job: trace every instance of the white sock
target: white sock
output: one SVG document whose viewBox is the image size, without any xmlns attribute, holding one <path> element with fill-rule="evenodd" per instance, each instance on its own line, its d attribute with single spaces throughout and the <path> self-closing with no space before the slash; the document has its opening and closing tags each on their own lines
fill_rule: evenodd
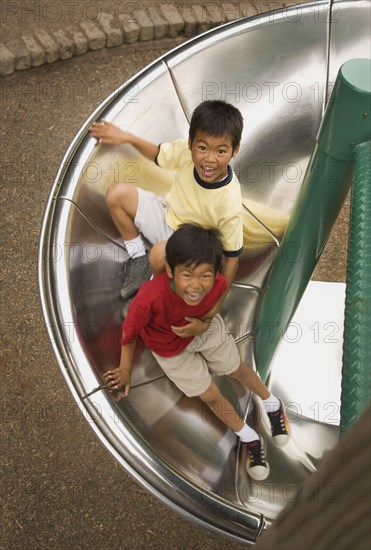
<svg viewBox="0 0 371 550">
<path fill-rule="evenodd" d="M 128 253 L 131 258 L 137 258 L 145 255 L 146 254 L 146 250 L 144 242 L 140 234 L 135 238 L 130 240 L 124 240 L 124 242 L 126 249 Z"/>
<path fill-rule="evenodd" d="M 259 440 L 260 438 L 256 431 L 251 428 L 246 424 L 244 424 L 244 425 L 240 431 L 234 433 L 236 433 L 236 434 L 242 441 L 247 443 L 252 441 Z"/>
<path fill-rule="evenodd" d="M 271 392 L 269 396 L 266 400 L 262 400 L 266 411 L 267 413 L 276 412 L 280 407 L 280 402 Z"/>
</svg>

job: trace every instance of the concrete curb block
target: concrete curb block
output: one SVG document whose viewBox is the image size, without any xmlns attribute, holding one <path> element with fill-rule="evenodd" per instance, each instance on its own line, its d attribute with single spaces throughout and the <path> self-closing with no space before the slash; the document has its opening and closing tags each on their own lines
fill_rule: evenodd
<svg viewBox="0 0 371 550">
<path fill-rule="evenodd" d="M 123 34 L 118 21 L 117 23 L 114 17 L 112 14 L 103 12 L 99 15 L 98 20 L 98 24 L 106 36 L 106 48 L 116 47 L 121 45 L 123 41 Z"/>
<path fill-rule="evenodd" d="M 154 39 L 157 40 L 162 39 L 168 36 L 169 29 L 169 25 L 168 21 L 164 18 L 157 8 L 158 7 L 150 6 L 147 8 L 150 19 L 153 21 L 154 27 Z"/>
<path fill-rule="evenodd" d="M 170 44 L 171 40 L 182 41 L 215 27 L 241 18 L 259 14 L 256 5 L 252 7 L 248 3 L 226 1 L 220 4 L 212 1 L 199 4 L 175 6 L 171 3 L 162 3 L 158 7 L 152 6 L 140 8 L 129 14 L 113 14 L 101 11 L 94 20 L 86 19 L 60 30 L 38 29 L 32 35 L 28 34 L 5 43 L 0 43 L 0 78 L 10 75 L 15 71 L 26 69 L 84 54 L 90 50 L 94 51 L 105 48 L 125 47 L 125 52 L 148 49 L 160 49 L 159 42 Z M 269 7 L 262 7 L 260 13 L 269 12 Z M 309 0 L 296 0 L 297 4 L 304 3 Z M 284 7 L 286 2 L 277 1 Z"/>
<path fill-rule="evenodd" d="M 14 55 L 14 70 L 22 70 L 27 69 L 31 67 L 31 54 L 27 49 L 25 43 L 20 39 L 12 39 L 6 46 L 10 52 Z M 0 73 L 2 74 L 4 70 L 2 64 L 2 58 L 0 61 Z"/>
<path fill-rule="evenodd" d="M 59 59 L 60 53 L 60 48 L 58 43 L 45 31 L 39 28 L 35 33 L 36 38 L 40 44 L 42 49 L 45 51 L 45 58 L 47 63 L 51 63 Z"/>
<path fill-rule="evenodd" d="M 14 72 L 15 71 L 16 57 L 5 45 L 1 43 L 0 46 L 0 76 L 5 76 Z"/>
<path fill-rule="evenodd" d="M 168 36 L 171 38 L 175 38 L 182 33 L 185 25 L 184 21 L 179 12 L 177 8 L 172 4 L 161 4 L 160 9 L 162 14 L 168 22 L 169 24 Z"/>
</svg>

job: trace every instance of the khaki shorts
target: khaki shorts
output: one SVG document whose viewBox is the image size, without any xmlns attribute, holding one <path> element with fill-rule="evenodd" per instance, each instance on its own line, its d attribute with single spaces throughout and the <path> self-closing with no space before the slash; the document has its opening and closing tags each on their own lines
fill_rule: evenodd
<svg viewBox="0 0 371 550">
<path fill-rule="evenodd" d="M 238 369 L 241 361 L 235 341 L 228 331 L 222 318 L 220 315 L 216 315 L 211 322 L 208 330 L 204 333 L 196 336 L 183 352 L 173 357 L 164 357 L 152 352 L 158 363 L 165 373 L 183 393 L 189 397 L 198 396 L 205 392 L 209 387 L 212 381 L 211 374 L 220 375 L 227 375 L 232 373 Z"/>
<path fill-rule="evenodd" d="M 166 222 L 166 216 L 168 209 L 168 204 L 163 198 L 150 192 L 137 187 L 138 197 L 138 206 L 134 222 L 135 225 L 139 231 L 149 242 L 152 245 L 160 241 L 167 240 L 173 234 L 173 230 Z"/>
</svg>

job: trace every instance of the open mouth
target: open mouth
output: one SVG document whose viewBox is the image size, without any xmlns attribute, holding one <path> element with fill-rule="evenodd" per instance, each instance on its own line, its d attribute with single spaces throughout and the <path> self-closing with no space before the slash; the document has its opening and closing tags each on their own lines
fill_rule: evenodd
<svg viewBox="0 0 371 550">
<path fill-rule="evenodd" d="M 201 166 L 201 170 L 204 178 L 209 178 L 215 176 L 217 169 L 206 166 Z"/>
<path fill-rule="evenodd" d="M 196 303 L 200 301 L 202 297 L 202 294 L 197 292 L 185 292 L 186 298 L 187 296 L 187 301 L 189 301 L 191 303 Z"/>
</svg>

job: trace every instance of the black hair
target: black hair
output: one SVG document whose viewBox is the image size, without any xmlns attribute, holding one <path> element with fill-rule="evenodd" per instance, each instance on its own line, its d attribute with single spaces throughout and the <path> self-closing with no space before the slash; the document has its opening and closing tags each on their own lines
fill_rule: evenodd
<svg viewBox="0 0 371 550">
<path fill-rule="evenodd" d="M 227 134 L 231 139 L 233 150 L 240 144 L 243 127 L 243 118 L 241 113 L 237 108 L 230 104 L 220 100 L 209 100 L 203 102 L 197 106 L 192 115 L 190 123 L 189 134 L 189 140 L 192 143 L 197 131 L 201 131 L 207 135 L 221 137 Z"/>
<path fill-rule="evenodd" d="M 168 240 L 166 246 L 166 260 L 173 274 L 176 266 L 182 264 L 189 266 L 197 266 L 204 263 L 213 264 L 216 274 L 220 269 L 222 264 L 223 254 L 223 248 L 220 233 L 216 228 L 207 228 L 194 224 L 183 224 L 174 232 Z"/>
</svg>

